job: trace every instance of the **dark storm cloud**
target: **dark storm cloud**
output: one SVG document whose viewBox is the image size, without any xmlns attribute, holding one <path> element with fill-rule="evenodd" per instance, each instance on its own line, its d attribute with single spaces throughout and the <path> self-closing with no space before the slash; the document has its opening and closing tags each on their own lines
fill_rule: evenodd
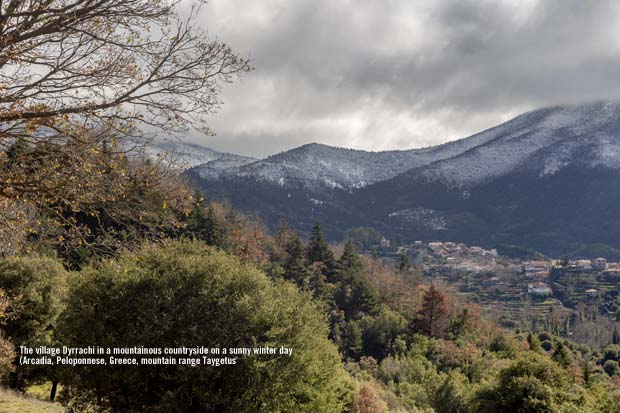
<svg viewBox="0 0 620 413">
<path fill-rule="evenodd" d="M 308 0 L 211 0 L 203 13 L 205 25 L 211 34 L 227 41 L 242 54 L 251 54 L 256 70 L 224 92 L 225 107 L 211 122 L 219 136 L 205 142 L 219 149 L 263 156 L 313 140 L 333 145 L 375 150 L 426 146 L 465 136 L 491 126 L 523 111 L 551 104 L 620 98 L 620 24 L 617 2 L 562 0 L 534 1 L 516 1 Z"/>
</svg>

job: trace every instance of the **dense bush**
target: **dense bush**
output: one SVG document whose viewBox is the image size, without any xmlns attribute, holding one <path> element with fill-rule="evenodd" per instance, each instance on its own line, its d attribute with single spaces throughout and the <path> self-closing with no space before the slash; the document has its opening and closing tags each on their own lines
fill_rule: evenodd
<svg viewBox="0 0 620 413">
<path fill-rule="evenodd" d="M 16 347 L 22 345 L 32 347 L 54 344 L 54 334 L 58 318 L 63 308 L 68 274 L 59 262 L 51 258 L 36 256 L 12 257 L 0 260 L 0 289 L 4 290 L 12 303 L 9 309 L 12 315 L 6 318 L 6 322 L 4 326 L 5 333 Z M 9 383 L 13 388 L 23 388 L 29 381 L 45 378 L 55 380 L 55 370 L 41 366 L 21 366 L 17 363 L 13 369 Z M 8 351 L 7 347 L 2 347 Z"/>
<path fill-rule="evenodd" d="M 72 287 L 60 329 L 68 346 L 98 345 L 105 347 L 234 347 L 285 346 L 294 348 L 292 357 L 256 356 L 238 358 L 235 366 L 139 366 L 75 367 L 65 381 L 70 392 L 93 397 L 85 402 L 98 404 L 103 412 L 107 407 L 113 412 L 250 412 L 265 411 L 328 412 L 341 411 L 351 397 L 345 374 L 335 347 L 327 338 L 327 326 L 317 307 L 306 294 L 300 294 L 294 286 L 283 282 L 273 283 L 261 272 L 224 253 L 206 248 L 198 242 L 171 242 L 158 245 L 147 245 L 135 252 L 84 270 Z"/>
<path fill-rule="evenodd" d="M 0 260 L 0 287 L 12 298 L 14 307 L 18 309 L 17 316 L 7 320 L 5 331 L 17 345 L 27 345 L 32 346 L 50 344 L 58 316 L 62 310 L 67 274 L 59 262 L 51 258 L 32 256 L 30 257 L 13 257 Z"/>
<path fill-rule="evenodd" d="M 571 389 L 567 373 L 547 357 L 538 353 L 528 352 L 500 371 L 498 383 L 479 392 L 475 401 L 475 412 L 510 412 L 553 413 L 561 411 L 586 411 L 583 405 L 584 400 L 574 399 L 571 393 L 575 389 Z"/>
</svg>

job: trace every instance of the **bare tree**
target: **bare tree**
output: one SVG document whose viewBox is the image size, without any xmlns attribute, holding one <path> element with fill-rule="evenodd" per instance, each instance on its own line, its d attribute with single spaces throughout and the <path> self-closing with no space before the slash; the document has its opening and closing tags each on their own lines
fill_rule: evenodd
<svg viewBox="0 0 620 413">
<path fill-rule="evenodd" d="M 118 152 L 127 151 L 127 146 L 117 144 L 118 140 L 146 136 L 148 132 L 182 133 L 193 127 L 209 134 L 205 117 L 220 108 L 220 87 L 250 68 L 248 59 L 235 54 L 227 44 L 211 38 L 195 24 L 202 1 L 196 2 L 183 14 L 177 10 L 181 0 L 0 0 L 0 224 L 23 231 L 25 221 L 39 221 L 37 213 L 43 213 L 60 227 L 80 236 L 82 240 L 93 239 L 79 230 L 84 213 L 100 221 L 105 214 L 107 221 L 132 221 L 144 215 L 134 206 L 145 204 L 135 196 L 148 190 L 158 192 L 162 210 L 180 200 L 170 185 L 162 185 L 176 172 L 161 163 L 126 161 Z M 16 245 L 11 241 L 8 250 Z"/>
<path fill-rule="evenodd" d="M 220 107 L 219 92 L 221 82 L 229 82 L 238 74 L 249 69 L 248 60 L 235 54 L 228 45 L 217 40 L 210 40 L 204 31 L 195 25 L 199 4 L 192 6 L 185 17 L 175 12 L 178 0 L 0 0 L 0 132 L 4 140 L 9 136 L 25 137 L 46 136 L 53 130 L 64 136 L 73 134 L 75 128 L 82 129 L 101 121 L 115 125 L 121 132 L 138 123 L 168 130 L 185 130 L 190 126 L 205 127 L 204 116 Z M 42 129 L 40 135 L 33 133 Z"/>
</svg>

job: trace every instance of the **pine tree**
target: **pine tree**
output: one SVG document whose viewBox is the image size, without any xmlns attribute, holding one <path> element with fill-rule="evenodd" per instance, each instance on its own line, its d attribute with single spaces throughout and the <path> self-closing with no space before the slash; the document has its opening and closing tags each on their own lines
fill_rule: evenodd
<svg viewBox="0 0 620 413">
<path fill-rule="evenodd" d="M 358 275 L 352 280 L 350 297 L 346 305 L 345 310 L 350 317 L 356 317 L 361 313 L 373 315 L 377 313 L 378 303 L 377 294 L 367 280 L 362 275 Z"/>
<path fill-rule="evenodd" d="M 207 223 L 204 205 L 204 199 L 200 193 L 196 192 L 194 195 L 194 202 L 191 210 L 188 216 L 187 221 L 187 225 L 186 229 L 188 234 L 193 237 L 199 239 L 204 239 L 204 230 L 207 224 Z"/>
<path fill-rule="evenodd" d="M 357 322 L 351 321 L 345 324 L 343 336 L 344 335 L 343 343 L 345 347 L 344 355 L 352 358 L 357 359 L 361 356 L 363 351 L 363 347 L 362 332 Z"/>
<path fill-rule="evenodd" d="M 289 280 L 294 281 L 299 287 L 307 287 L 310 279 L 311 273 L 306 267 L 304 261 L 304 246 L 300 238 L 295 234 L 288 242 L 285 248 L 287 257 L 284 263 L 284 277 Z"/>
<path fill-rule="evenodd" d="M 338 269 L 334 280 L 337 285 L 337 305 L 345 311 L 347 319 L 355 318 L 361 313 L 372 314 L 376 312 L 377 302 L 376 294 L 368 282 L 364 277 L 363 272 L 363 265 L 360 258 L 355 252 L 354 244 L 349 240 L 345 245 L 343 253 L 338 262 Z"/>
<path fill-rule="evenodd" d="M 339 270 L 351 273 L 362 273 L 363 267 L 360 257 L 356 254 L 354 245 L 350 239 L 345 245 L 343 253 L 340 258 L 338 263 L 339 265 Z"/>
<path fill-rule="evenodd" d="M 208 245 L 217 246 L 222 246 L 222 229 L 219 221 L 212 206 L 207 207 L 205 212 L 204 197 L 197 191 L 194 196 L 195 200 L 187 220 L 187 231 L 190 236 L 205 241 Z"/>
<path fill-rule="evenodd" d="M 210 205 L 207 209 L 206 219 L 205 236 L 204 240 L 208 245 L 217 246 L 222 246 L 223 239 L 222 235 L 222 231 L 220 223 L 215 213 L 214 208 Z"/>
<path fill-rule="evenodd" d="M 325 241 L 324 235 L 318 222 L 313 228 L 307 250 L 306 255 L 308 264 L 322 263 L 324 267 L 323 273 L 331 283 L 337 267 L 335 258 L 333 253 Z"/>
</svg>

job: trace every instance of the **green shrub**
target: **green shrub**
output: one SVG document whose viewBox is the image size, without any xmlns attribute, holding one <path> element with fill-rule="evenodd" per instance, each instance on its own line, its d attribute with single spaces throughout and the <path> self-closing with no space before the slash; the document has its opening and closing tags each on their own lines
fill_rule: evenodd
<svg viewBox="0 0 620 413">
<path fill-rule="evenodd" d="M 553 346 L 552 342 L 548 340 L 545 340 L 541 342 L 541 347 L 546 351 L 550 351 L 553 347 Z"/>
<path fill-rule="evenodd" d="M 614 360 L 608 360 L 604 363 L 603 367 L 606 373 L 610 376 L 615 376 L 620 375 L 620 367 L 618 362 Z"/>
<path fill-rule="evenodd" d="M 338 412 L 350 401 L 351 392 L 335 346 L 327 338 L 328 328 L 316 304 L 306 294 L 302 294 L 291 284 L 270 282 L 263 273 L 222 252 L 208 249 L 198 242 L 183 241 L 179 242 L 168 241 L 157 245 L 146 245 L 138 251 L 84 270 L 70 291 L 67 310 L 63 315 L 61 329 L 66 344 L 72 346 L 98 345 L 104 347 L 187 347 L 202 346 L 212 348 L 283 346 L 294 348 L 292 357 L 256 356 L 238 357 L 235 365 L 209 366 L 84 366 L 73 368 L 66 378 L 70 394 L 93 395 L 83 403 L 97 404 L 103 412 L 106 408 L 113 412 L 246 412 L 267 411 Z"/>
<path fill-rule="evenodd" d="M 0 289 L 6 292 L 11 301 L 11 305 L 14 316 L 8 318 L 4 327 L 5 333 L 16 347 L 21 345 L 31 347 L 54 345 L 54 333 L 58 318 L 63 308 L 66 291 L 67 273 L 59 262 L 51 258 L 35 256 L 13 257 L 0 260 Z M 10 374 L 9 385 L 14 388 L 24 388 L 28 382 L 44 379 L 56 381 L 56 369 L 43 366 L 23 366 L 16 364 Z"/>
</svg>

